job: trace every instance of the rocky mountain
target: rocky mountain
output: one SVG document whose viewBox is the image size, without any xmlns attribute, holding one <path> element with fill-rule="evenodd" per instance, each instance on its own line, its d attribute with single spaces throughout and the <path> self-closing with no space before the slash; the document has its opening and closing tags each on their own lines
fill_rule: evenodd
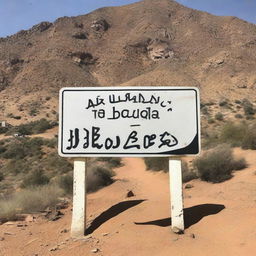
<svg viewBox="0 0 256 256">
<path fill-rule="evenodd" d="M 57 108 L 57 95 L 60 88 L 67 86 L 198 86 L 204 100 L 226 97 L 237 99 L 252 97 L 256 88 L 256 25 L 247 22 L 234 17 L 220 17 L 185 7 L 172 0 L 145 0 L 130 5 L 115 7 L 101 8 L 89 14 L 73 17 L 64 17 L 57 19 L 54 23 L 44 22 L 34 26 L 29 30 L 23 30 L 14 35 L 4 38 L 0 38 L 0 108 L 1 112 L 0 120 L 14 113 L 26 118 L 36 118 L 40 115 L 54 115 Z M 37 108 L 38 114 L 31 115 L 32 108 Z"/>
</svg>

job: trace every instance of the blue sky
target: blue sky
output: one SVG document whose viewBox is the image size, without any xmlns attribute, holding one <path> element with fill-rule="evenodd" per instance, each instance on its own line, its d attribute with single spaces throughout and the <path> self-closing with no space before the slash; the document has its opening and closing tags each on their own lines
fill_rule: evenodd
<svg viewBox="0 0 256 256">
<path fill-rule="evenodd" d="M 66 16 L 74 16 L 88 13 L 98 8 L 106 6 L 117 6 L 137 2 L 137 0 L 0 0 L 0 37 L 4 37 L 15 33 L 23 29 L 27 29 L 42 21 L 53 21 L 59 17 Z M 217 15 L 225 15 L 236 16 L 253 23 L 256 23 L 256 0 L 176 0 L 186 6 L 196 9 L 202 10 Z"/>
</svg>

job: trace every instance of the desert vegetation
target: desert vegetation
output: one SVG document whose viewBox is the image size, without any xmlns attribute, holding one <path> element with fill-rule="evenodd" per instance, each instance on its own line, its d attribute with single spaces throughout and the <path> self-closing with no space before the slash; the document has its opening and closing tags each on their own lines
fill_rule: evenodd
<svg viewBox="0 0 256 256">
<path fill-rule="evenodd" d="M 73 182 L 72 171 L 73 167 L 71 159 L 62 158 L 57 155 L 57 142 L 56 138 L 50 139 L 45 139 L 38 137 L 33 138 L 27 137 L 19 137 L 15 138 L 11 138 L 0 141 L 0 157 L 1 161 L 0 168 L 0 187 L 1 191 L 0 198 L 0 220 L 15 219 L 15 216 L 20 213 L 27 213 L 42 210 L 47 207 L 51 207 L 58 202 L 59 196 L 71 196 L 73 188 Z M 113 182 L 114 171 L 112 169 L 121 165 L 121 160 L 117 158 L 93 158 L 88 161 L 87 175 L 88 177 L 87 192 L 93 192 Z M 41 207 L 37 206 L 39 201 Z M 49 193 L 45 193 L 46 189 Z M 20 191 L 16 192 L 18 188 Z"/>
<path fill-rule="evenodd" d="M 144 158 L 145 166 L 146 164 L 146 169 L 152 171 L 158 171 L 169 172 L 169 167 L 168 158 Z M 184 183 L 194 179 L 198 178 L 198 176 L 194 169 L 190 169 L 188 166 L 187 162 L 183 161 L 182 162 L 182 180 Z"/>
<path fill-rule="evenodd" d="M 215 183 L 222 182 L 232 177 L 232 172 L 235 170 L 240 170 L 246 167 L 246 163 L 245 159 L 241 158 L 239 159 L 235 159 L 232 150 L 230 146 L 226 145 L 220 145 L 215 148 L 209 150 L 205 152 L 200 156 L 196 158 L 194 162 L 194 166 L 197 170 L 198 175 L 202 180 Z"/>
</svg>

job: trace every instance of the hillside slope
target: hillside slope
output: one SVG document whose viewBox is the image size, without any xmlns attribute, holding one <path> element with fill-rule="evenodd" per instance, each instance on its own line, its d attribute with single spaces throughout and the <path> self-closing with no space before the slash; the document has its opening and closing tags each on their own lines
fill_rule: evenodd
<svg viewBox="0 0 256 256">
<path fill-rule="evenodd" d="M 64 17 L 57 19 L 54 23 L 44 22 L 37 25 L 26 31 L 21 31 L 14 35 L 6 38 L 0 38 L 0 103 L 1 114 L 0 119 L 4 119 L 9 113 L 20 113 L 23 120 L 36 118 L 28 113 L 35 104 L 42 115 L 54 116 L 51 111 L 57 111 L 57 95 L 59 88 L 67 86 L 138 86 L 142 85 L 169 86 L 195 86 L 200 87 L 203 99 L 229 97 L 233 98 L 252 97 L 256 87 L 255 63 L 256 59 L 256 25 L 251 24 L 234 17 L 219 17 L 185 7 L 171 0 L 145 0 L 134 4 L 118 7 L 112 7 L 99 9 L 89 14 L 75 17 Z M 52 97 L 50 102 L 45 99 Z"/>
</svg>

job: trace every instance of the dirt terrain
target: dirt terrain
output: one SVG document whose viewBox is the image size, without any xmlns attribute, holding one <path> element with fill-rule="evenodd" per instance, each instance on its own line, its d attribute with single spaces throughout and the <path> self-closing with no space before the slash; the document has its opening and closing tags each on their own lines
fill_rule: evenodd
<svg viewBox="0 0 256 256">
<path fill-rule="evenodd" d="M 253 98 L 256 84 L 255 66 L 256 54 L 256 26 L 235 17 L 220 17 L 185 7 L 171 0 L 145 0 L 130 5 L 115 7 L 102 8 L 91 13 L 75 17 L 63 17 L 58 19 L 53 23 L 43 22 L 34 26 L 29 30 L 23 30 L 14 35 L 4 38 L 0 38 L 0 110 L 0 119 L 6 119 L 9 123 L 15 121 L 10 115 L 21 116 L 20 123 L 44 117 L 52 119 L 56 117 L 58 102 L 58 90 L 63 87 L 72 86 L 196 86 L 200 89 L 203 100 L 225 98 L 234 99 L 244 97 Z"/>
<path fill-rule="evenodd" d="M 45 118 L 51 121 L 58 121 L 58 92 L 61 87 L 98 86 L 195 86 L 200 89 L 201 101 L 202 138 L 211 135 L 228 121 L 247 121 L 246 125 L 255 123 L 256 101 L 255 97 L 256 83 L 255 63 L 256 59 L 256 26 L 235 17 L 222 17 L 187 8 L 171 0 L 144 0 L 131 5 L 103 8 L 88 14 L 75 17 L 62 17 L 52 23 L 44 22 L 5 38 L 0 38 L 0 120 L 14 126 Z M 191 188 L 186 190 L 184 183 L 185 234 L 181 235 L 174 234 L 171 230 L 169 184 L 168 174 L 161 172 L 151 172 L 146 170 L 143 160 L 139 158 L 123 158 L 124 166 L 115 170 L 116 174 L 114 183 L 87 196 L 87 235 L 80 239 L 70 239 L 70 225 L 73 205 L 61 210 L 64 215 L 56 221 L 50 221 L 38 213 L 31 215 L 24 221 L 8 222 L 0 226 L 0 256 L 77 256 L 90 255 L 113 256 L 165 256 L 170 255 L 187 256 L 191 255 L 206 256 L 254 256 L 256 252 L 256 162 L 255 151 L 236 148 L 235 154 L 246 159 L 248 166 L 245 170 L 235 172 L 233 179 L 217 184 L 207 183 L 198 179 L 190 181 Z M 55 127 L 42 134 L 31 135 L 31 137 L 55 138 L 59 128 Z M 242 102 L 244 98 L 250 100 L 254 113 L 246 115 Z M 12 136 L 2 133 L 0 137 L 1 141 Z M 133 191 L 134 197 L 127 197 L 127 191 Z M 220 112 L 223 118 L 215 118 Z"/>
<path fill-rule="evenodd" d="M 128 158 L 124 160 L 125 165 L 117 170 L 116 181 L 111 185 L 97 192 L 88 195 L 87 214 L 87 236 L 79 240 L 71 240 L 70 232 L 71 208 L 62 210 L 64 214 L 62 218 L 54 222 L 47 221 L 41 217 L 37 217 L 33 222 L 20 222 L 6 223 L 0 227 L 0 237 L 4 239 L 0 244 L 0 256 L 13 256 L 58 255 L 63 256 L 73 255 L 77 256 L 88 255 L 111 255 L 115 256 L 134 255 L 144 256 L 149 255 L 208 255 L 213 256 L 230 254 L 239 256 L 244 255 L 253 256 L 256 252 L 255 244 L 256 238 L 256 224 L 255 219 L 256 207 L 256 177 L 255 173 L 256 165 L 255 152 L 250 150 L 243 151 L 236 148 L 236 154 L 245 157 L 249 165 L 247 169 L 236 173 L 231 180 L 218 184 L 212 184 L 196 180 L 189 182 L 194 186 L 190 189 L 184 189 L 185 226 L 186 226 L 185 234 L 178 235 L 171 232 L 170 205 L 168 179 L 168 174 L 161 172 L 146 172 L 144 162 L 140 159 Z M 135 196 L 126 199 L 126 195 L 128 190 L 132 190 Z"/>
</svg>

